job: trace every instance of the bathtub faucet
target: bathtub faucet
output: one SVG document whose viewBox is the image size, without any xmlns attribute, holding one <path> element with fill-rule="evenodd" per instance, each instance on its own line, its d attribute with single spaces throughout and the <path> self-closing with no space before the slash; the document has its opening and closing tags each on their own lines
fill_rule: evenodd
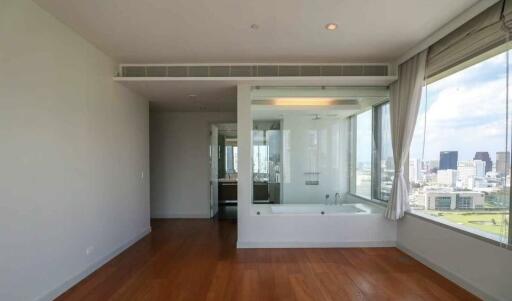
<svg viewBox="0 0 512 301">
<path fill-rule="evenodd" d="M 337 192 L 335 195 L 334 202 L 335 205 L 339 205 L 341 201 L 341 198 L 340 193 Z"/>
</svg>

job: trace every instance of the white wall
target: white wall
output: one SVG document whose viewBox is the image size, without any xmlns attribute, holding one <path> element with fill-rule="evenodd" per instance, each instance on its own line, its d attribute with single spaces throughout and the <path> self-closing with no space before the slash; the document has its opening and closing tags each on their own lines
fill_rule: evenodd
<svg viewBox="0 0 512 301">
<path fill-rule="evenodd" d="M 348 126 L 348 119 L 342 119 L 323 116 L 321 120 L 312 120 L 313 117 L 293 114 L 284 114 L 283 121 L 283 186 L 283 203 L 324 203 L 326 193 L 330 195 L 330 200 L 334 201 L 335 193 L 344 193 L 348 191 L 348 167 L 349 163 L 348 150 L 349 139 Z M 305 172 L 318 172 L 319 185 L 305 185 L 306 179 L 316 177 L 311 175 L 306 175 Z M 317 146 L 312 148 L 313 140 L 317 140 Z M 314 132 L 317 138 L 311 137 Z"/>
<path fill-rule="evenodd" d="M 396 239 L 396 223 L 386 220 L 382 214 L 354 215 L 341 215 L 337 216 L 331 215 L 320 216 L 306 215 L 257 215 L 258 205 L 252 205 L 252 176 L 251 143 L 252 118 L 251 107 L 251 87 L 246 84 L 239 84 L 237 98 L 238 160 L 238 242 L 238 247 L 329 247 L 380 246 L 394 246 Z"/>
<path fill-rule="evenodd" d="M 84 276 L 110 257 L 149 231 L 149 149 L 148 102 L 113 82 L 111 77 L 117 66 L 112 60 L 29 0 L 2 0 L 0 4 L 0 235 L 0 300 L 20 300 L 51 299 Z M 91 252 L 87 256 L 86 249 L 90 247 Z"/>
<path fill-rule="evenodd" d="M 192 217 L 203 218 L 208 218 L 210 214 L 209 195 L 210 165 L 209 166 L 210 123 L 231 122 L 236 121 L 236 112 L 151 112 L 150 122 L 151 160 L 151 217 L 165 218 L 178 217 L 188 218 Z"/>
<path fill-rule="evenodd" d="M 486 300 L 510 300 L 512 293 L 512 250 L 508 250 L 432 223 L 408 214 L 403 220 L 398 223 L 398 247 L 405 251 L 453 281 Z"/>
</svg>

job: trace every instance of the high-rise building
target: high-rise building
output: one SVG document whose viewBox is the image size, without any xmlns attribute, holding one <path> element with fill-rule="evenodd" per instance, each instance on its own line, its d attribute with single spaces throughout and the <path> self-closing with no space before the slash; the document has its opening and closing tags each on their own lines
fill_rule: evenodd
<svg viewBox="0 0 512 301">
<path fill-rule="evenodd" d="M 419 183 L 421 177 L 420 173 L 421 169 L 421 163 L 419 159 L 415 159 L 411 158 L 409 161 L 409 179 L 411 183 Z"/>
<path fill-rule="evenodd" d="M 473 163 L 475 167 L 475 176 L 481 178 L 485 177 L 486 171 L 487 162 L 485 162 L 482 160 L 473 160 Z"/>
<path fill-rule="evenodd" d="M 485 177 L 485 169 L 486 163 L 481 160 L 472 160 L 468 161 L 459 161 L 457 169 L 458 174 L 458 178 L 461 188 L 467 188 L 472 189 L 474 185 L 476 177 L 477 178 L 481 179 Z"/>
<path fill-rule="evenodd" d="M 439 168 L 439 160 L 429 160 L 424 162 L 424 169 L 428 172 L 436 172 Z"/>
<path fill-rule="evenodd" d="M 448 169 L 446 170 L 441 170 L 437 171 L 437 183 L 442 186 L 450 187 L 454 188 L 456 186 L 457 178 L 457 170 Z"/>
<path fill-rule="evenodd" d="M 490 172 L 492 171 L 493 165 L 492 161 L 488 152 L 476 152 L 474 158 L 474 160 L 480 160 L 485 162 L 485 173 Z"/>
<path fill-rule="evenodd" d="M 456 170 L 457 169 L 458 157 L 458 151 L 441 151 L 440 154 L 440 159 L 439 170 L 443 170 L 450 169 Z"/>
<path fill-rule="evenodd" d="M 510 152 L 497 152 L 496 155 L 496 173 L 499 175 L 504 176 L 502 175 L 507 175 L 511 172 L 509 170 L 511 165 L 507 163 L 510 162 Z"/>
</svg>

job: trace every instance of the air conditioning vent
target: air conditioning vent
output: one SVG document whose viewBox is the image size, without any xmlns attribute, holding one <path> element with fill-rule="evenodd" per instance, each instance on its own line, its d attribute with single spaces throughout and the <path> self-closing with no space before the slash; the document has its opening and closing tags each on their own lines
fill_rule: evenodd
<svg viewBox="0 0 512 301">
<path fill-rule="evenodd" d="M 346 64 L 312 65 L 271 64 L 267 65 L 199 65 L 171 65 L 167 66 L 163 65 L 150 65 L 146 66 L 142 65 L 121 65 L 121 77 L 283 77 L 306 76 L 312 77 L 347 76 L 388 76 L 388 65 L 384 64 L 360 64 L 362 65 Z"/>
<path fill-rule="evenodd" d="M 151 66 L 146 68 L 146 73 L 148 77 L 165 77 L 167 74 L 167 68 L 164 66 Z"/>
</svg>

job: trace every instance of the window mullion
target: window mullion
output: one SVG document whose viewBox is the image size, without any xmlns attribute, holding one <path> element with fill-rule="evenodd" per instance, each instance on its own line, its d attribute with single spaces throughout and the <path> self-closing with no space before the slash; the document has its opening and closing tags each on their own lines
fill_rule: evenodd
<svg viewBox="0 0 512 301">
<path fill-rule="evenodd" d="M 372 199 L 381 199 L 380 192 L 380 184 L 381 172 L 380 168 L 381 156 L 382 144 L 381 142 L 382 138 L 380 134 L 380 121 L 381 106 L 373 107 L 372 134 L 372 160 L 371 164 L 372 168 L 371 173 L 371 183 Z"/>
</svg>

